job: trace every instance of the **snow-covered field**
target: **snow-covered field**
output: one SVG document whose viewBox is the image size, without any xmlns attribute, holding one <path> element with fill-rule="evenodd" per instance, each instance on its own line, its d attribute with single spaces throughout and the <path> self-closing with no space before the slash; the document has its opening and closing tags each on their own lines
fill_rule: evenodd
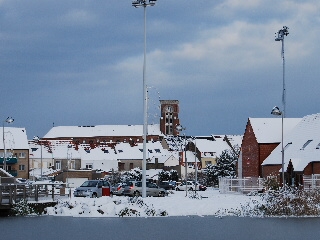
<svg viewBox="0 0 320 240">
<path fill-rule="evenodd" d="M 258 199 L 258 197 L 242 195 L 240 194 L 220 194 L 218 189 L 209 189 L 198 193 L 196 199 L 192 193 L 188 193 L 187 198 L 185 191 L 169 191 L 168 197 L 151 197 L 134 199 L 122 196 L 104 197 L 92 199 L 93 198 L 73 198 L 60 200 L 58 205 L 55 207 L 47 208 L 47 215 L 83 217 L 118 217 L 122 215 L 127 216 L 138 216 L 142 217 L 153 216 L 179 216 L 196 215 L 200 216 L 211 215 L 228 215 L 229 212 L 241 211 L 241 205 L 244 206 L 251 202 L 254 199 Z"/>
</svg>

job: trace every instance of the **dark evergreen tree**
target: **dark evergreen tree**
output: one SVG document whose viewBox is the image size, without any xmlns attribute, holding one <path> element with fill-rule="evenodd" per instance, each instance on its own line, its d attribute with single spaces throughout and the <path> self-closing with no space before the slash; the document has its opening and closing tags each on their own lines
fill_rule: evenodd
<svg viewBox="0 0 320 240">
<path fill-rule="evenodd" d="M 229 149 L 223 151 L 219 157 L 217 159 L 217 164 L 215 165 L 208 165 L 206 170 L 207 174 L 207 181 L 214 184 L 215 185 L 217 185 L 219 181 L 219 177 L 225 177 L 234 178 L 236 175 L 236 170 L 237 162 L 240 150 L 238 146 L 233 146 L 233 150 Z"/>
<path fill-rule="evenodd" d="M 162 170 L 163 171 L 159 172 L 158 177 L 159 182 L 166 181 L 178 181 L 179 177 L 177 171 L 175 170 L 166 171 Z"/>
</svg>

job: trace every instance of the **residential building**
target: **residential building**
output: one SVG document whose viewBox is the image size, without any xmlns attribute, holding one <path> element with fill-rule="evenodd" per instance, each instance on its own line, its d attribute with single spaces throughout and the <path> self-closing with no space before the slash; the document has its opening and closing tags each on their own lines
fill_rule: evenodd
<svg viewBox="0 0 320 240">
<path fill-rule="evenodd" d="M 0 136 L 4 136 L 5 147 L 6 151 L 6 172 L 15 177 L 22 178 L 29 178 L 29 147 L 27 138 L 26 129 L 24 128 L 9 127 L 0 128 Z M 4 148 L 3 141 L 0 141 L 0 168 L 4 169 Z M 4 133 L 3 131 L 4 128 Z"/>
<path fill-rule="evenodd" d="M 316 114 L 308 115 L 302 118 L 299 122 L 289 133 L 284 136 L 284 163 L 285 183 L 292 185 L 299 185 L 303 184 L 303 177 L 313 175 L 320 175 L 320 113 Z M 279 176 L 282 172 L 282 146 L 278 145 L 266 159 L 262 162 L 262 177 L 273 176 Z"/>
<path fill-rule="evenodd" d="M 238 178 L 253 177 L 262 177 L 262 163 L 270 154 L 281 142 L 282 128 L 282 122 L 281 118 L 249 118 L 247 122 L 246 127 L 241 146 L 241 157 L 238 163 Z M 284 118 L 283 131 L 285 137 L 299 122 L 302 118 Z"/>
</svg>

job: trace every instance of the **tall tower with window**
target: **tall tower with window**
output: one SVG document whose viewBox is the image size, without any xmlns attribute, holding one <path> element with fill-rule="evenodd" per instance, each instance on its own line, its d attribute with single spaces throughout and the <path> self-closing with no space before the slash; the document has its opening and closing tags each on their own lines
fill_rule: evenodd
<svg viewBox="0 0 320 240">
<path fill-rule="evenodd" d="M 180 124 L 179 118 L 178 113 L 179 115 L 179 101 L 177 100 L 160 100 L 161 110 L 160 126 L 160 130 L 163 134 L 168 135 L 179 135 L 179 133 L 176 129 L 176 126 Z"/>
</svg>

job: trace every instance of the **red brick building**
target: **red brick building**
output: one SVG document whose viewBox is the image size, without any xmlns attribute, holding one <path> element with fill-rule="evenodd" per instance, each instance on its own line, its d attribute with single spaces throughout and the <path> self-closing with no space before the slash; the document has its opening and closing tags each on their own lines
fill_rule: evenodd
<svg viewBox="0 0 320 240">
<path fill-rule="evenodd" d="M 320 172 L 320 114 L 314 114 L 303 117 L 299 122 L 289 133 L 284 135 L 284 163 L 285 183 L 292 185 L 302 185 L 305 177 L 316 176 L 319 180 Z M 281 165 L 282 167 L 282 146 L 279 144 L 265 160 L 262 164 L 262 175 L 265 176 L 278 174 L 282 172 Z"/>
<path fill-rule="evenodd" d="M 242 156 L 239 161 L 238 172 L 238 178 L 251 177 L 264 177 L 264 174 L 262 170 L 262 163 L 279 144 L 281 141 L 281 130 L 282 132 L 281 118 L 249 118 L 246 127 L 242 142 L 241 148 L 241 152 Z M 301 119 L 290 118 L 286 118 L 284 126 L 284 133 L 289 132 Z M 278 171 L 281 166 L 275 166 L 273 171 Z"/>
</svg>

